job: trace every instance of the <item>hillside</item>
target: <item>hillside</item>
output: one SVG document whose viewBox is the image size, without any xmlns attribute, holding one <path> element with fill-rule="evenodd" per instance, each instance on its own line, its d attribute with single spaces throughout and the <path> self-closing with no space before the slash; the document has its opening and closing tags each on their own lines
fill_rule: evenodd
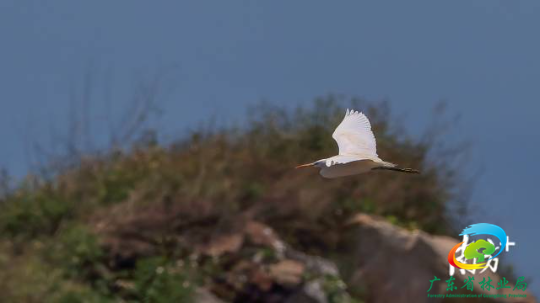
<svg viewBox="0 0 540 303">
<path fill-rule="evenodd" d="M 455 172 L 451 161 L 461 151 L 450 148 L 440 152 L 441 142 L 428 135 L 420 140 L 407 135 L 399 125 L 392 124 L 393 119 L 386 104 L 357 101 L 338 101 L 330 97 L 316 100 L 311 107 L 291 110 L 261 106 L 252 112 L 244 128 L 199 129 L 167 146 L 153 139 L 135 142 L 127 149 L 114 149 L 80 157 L 75 164 L 47 176 L 31 175 L 9 189 L 0 203 L 0 284 L 1 302 L 362 302 L 376 302 L 377 294 L 365 276 L 359 283 L 357 269 L 362 260 L 351 258 L 358 249 L 350 239 L 359 215 L 365 216 L 362 222 L 383 222 L 405 233 L 435 236 L 455 236 L 456 225 L 466 205 L 461 204 L 463 179 Z M 347 106 L 364 111 L 371 120 L 381 158 L 421 170 L 421 175 L 380 172 L 333 180 L 322 179 L 315 170 L 293 170 L 295 165 L 334 155 L 337 148 L 330 134 L 342 118 Z M 427 290 L 428 279 L 411 280 Z M 380 269 L 381 279 L 387 278 L 387 271 Z"/>
</svg>

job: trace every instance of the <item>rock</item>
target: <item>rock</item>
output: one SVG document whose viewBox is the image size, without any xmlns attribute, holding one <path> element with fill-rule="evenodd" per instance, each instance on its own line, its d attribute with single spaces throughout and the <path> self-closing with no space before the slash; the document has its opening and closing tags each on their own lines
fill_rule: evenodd
<svg viewBox="0 0 540 303">
<path fill-rule="evenodd" d="M 306 266 L 307 271 L 318 275 L 322 275 L 339 276 L 339 272 L 337 266 L 331 261 L 320 257 L 308 255 L 298 251 L 288 248 L 285 252 L 286 257 L 298 261 L 302 263 Z"/>
<path fill-rule="evenodd" d="M 198 288 L 195 292 L 193 300 L 194 303 L 224 303 L 224 302 L 212 293 L 206 289 L 202 288 Z"/>
<path fill-rule="evenodd" d="M 313 281 L 307 283 L 301 290 L 297 292 L 292 295 L 287 299 L 286 303 L 327 303 L 328 301 L 326 297 L 324 290 L 320 281 Z"/>
<path fill-rule="evenodd" d="M 309 282 L 304 286 L 302 292 L 299 293 L 301 294 L 313 301 L 319 303 L 324 303 L 328 302 L 327 297 L 327 295 L 324 290 L 323 284 L 320 278 Z M 291 302 L 297 302 L 299 301 L 291 300 Z"/>
<path fill-rule="evenodd" d="M 334 299 L 330 302 L 338 302 L 345 303 L 350 301 L 350 297 L 338 271 L 337 266 L 331 261 L 320 257 L 308 255 L 292 248 L 285 244 L 270 227 L 262 223 L 254 221 L 248 221 L 244 228 L 244 241 L 241 249 L 236 253 L 243 254 L 249 251 L 255 252 L 262 248 L 271 249 L 276 253 L 274 257 L 269 259 L 264 259 L 257 253 L 251 258 L 240 259 L 229 269 L 224 280 L 227 285 L 220 285 L 226 289 L 233 289 L 236 294 L 235 301 L 277 302 L 300 303 L 308 302 L 319 303 L 328 303 L 330 296 Z"/>
<path fill-rule="evenodd" d="M 409 231 L 393 225 L 378 217 L 361 214 L 354 217 L 349 223 L 349 229 L 344 239 L 343 248 L 347 253 L 343 255 L 343 261 L 352 272 L 347 278 L 349 288 L 364 292 L 368 302 L 437 302 L 443 299 L 427 298 L 427 291 L 434 276 L 440 279 L 429 293 L 436 294 L 446 294 L 446 284 L 445 280 L 449 279 L 449 267 L 447 256 L 451 248 L 459 242 L 449 237 L 430 235 L 421 231 Z M 501 276 L 487 271 L 482 274 L 476 273 L 473 293 L 507 294 L 512 292 L 493 289 L 489 292 L 481 290 L 477 282 L 489 277 L 494 281 L 491 285 L 496 285 Z M 537 302 L 530 292 L 520 292 L 520 294 L 526 294 L 527 298 L 509 299 L 487 299 L 479 301 L 486 302 Z M 456 278 L 455 284 L 461 286 L 465 277 L 457 273 L 453 276 Z M 468 302 L 466 298 L 453 299 L 460 302 Z M 454 293 L 465 293 L 465 291 L 454 291 Z M 477 298 L 471 301 L 479 302 Z"/>
<path fill-rule="evenodd" d="M 209 244 L 205 245 L 199 252 L 213 257 L 217 257 L 222 255 L 226 253 L 235 253 L 241 248 L 244 238 L 241 233 L 235 233 L 231 234 L 220 235 L 212 239 Z"/>
<path fill-rule="evenodd" d="M 302 276 L 305 272 L 305 268 L 304 264 L 296 261 L 290 260 L 284 260 L 270 266 L 269 267 L 269 271 L 270 275 L 276 282 L 285 286 L 293 287 L 298 285 L 302 280 Z"/>
<path fill-rule="evenodd" d="M 197 290 L 195 302 L 220 302 L 225 301 L 248 302 L 285 302 L 294 303 L 303 302 L 328 303 L 330 297 L 339 297 L 341 300 L 332 302 L 348 302 L 349 296 L 336 266 L 332 261 L 300 252 L 283 242 L 270 226 L 247 217 L 235 220 L 216 229 L 217 220 L 209 210 L 197 217 L 197 213 L 189 215 L 185 213 L 194 212 L 198 207 L 187 208 L 173 204 L 169 205 L 164 203 L 147 206 L 132 204 L 119 205 L 112 210 L 114 216 L 106 213 L 93 218 L 94 230 L 100 238 L 111 270 L 133 268 L 138 259 L 159 255 L 164 247 L 173 250 L 182 249 L 194 257 L 193 263 L 213 269 L 212 274 L 204 277 L 204 284 Z M 121 281 L 116 287 L 130 289 L 132 281 Z"/>
<path fill-rule="evenodd" d="M 245 234 L 250 241 L 254 244 L 268 247 L 272 248 L 277 254 L 281 256 L 285 250 L 285 246 L 283 242 L 279 238 L 273 230 L 273 229 L 266 225 L 259 222 L 253 221 L 248 221 L 245 227 Z"/>
<path fill-rule="evenodd" d="M 264 292 L 269 292 L 272 287 L 274 282 L 270 274 L 265 271 L 261 270 L 258 270 L 254 272 L 250 278 L 252 283 L 254 283 L 258 288 Z"/>
</svg>

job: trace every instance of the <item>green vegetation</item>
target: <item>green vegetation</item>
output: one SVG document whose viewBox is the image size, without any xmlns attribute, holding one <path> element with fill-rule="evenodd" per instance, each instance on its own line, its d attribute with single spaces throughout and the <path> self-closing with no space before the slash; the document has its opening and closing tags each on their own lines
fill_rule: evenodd
<svg viewBox="0 0 540 303">
<path fill-rule="evenodd" d="M 317 100 L 312 107 L 289 110 L 262 105 L 253 111 L 245 128 L 229 128 L 197 131 L 167 147 L 153 142 L 144 145 L 137 144 L 127 151 L 112 150 L 99 156 L 85 156 L 73 167 L 57 172 L 50 178 L 31 175 L 7 192 L 0 205 L 0 291 L 4 302 L 189 302 L 197 287 L 226 277 L 233 260 L 221 259 L 217 261 L 197 254 L 197 249 L 222 230 L 234 230 L 237 223 L 248 218 L 270 225 L 283 240 L 299 250 L 318 255 L 329 256 L 339 240 L 341 227 L 351 215 L 362 212 L 383 216 L 395 224 L 438 234 L 449 234 L 453 218 L 448 217 L 448 203 L 459 194 L 455 173 L 450 166 L 431 161 L 430 156 L 437 143 L 431 140 L 418 141 L 408 136 L 396 125 L 392 125 L 388 108 L 383 104 L 370 104 L 356 100 L 344 102 L 330 97 Z M 362 110 L 369 116 L 377 138 L 379 156 L 392 162 L 422 170 L 420 176 L 382 172 L 350 178 L 323 181 L 314 170 L 294 171 L 295 165 L 334 155 L 338 149 L 330 134 L 343 117 L 345 105 Z M 343 288 L 343 281 L 332 278 L 325 283 L 331 302 L 341 302 L 334 290 Z M 275 251 L 259 248 L 263 260 L 273 259 Z M 219 288 L 215 292 L 225 299 L 234 298 Z"/>
</svg>

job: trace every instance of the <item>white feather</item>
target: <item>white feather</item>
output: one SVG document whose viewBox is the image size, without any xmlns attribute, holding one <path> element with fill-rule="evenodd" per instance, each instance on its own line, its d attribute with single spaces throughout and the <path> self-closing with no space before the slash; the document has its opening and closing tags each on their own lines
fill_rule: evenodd
<svg viewBox="0 0 540 303">
<path fill-rule="evenodd" d="M 363 113 L 356 111 L 347 109 L 346 115 L 343 120 L 334 132 L 332 136 L 337 143 L 339 148 L 339 155 L 348 156 L 356 156 L 360 159 L 379 159 L 376 150 L 376 143 L 374 135 L 371 129 L 371 125 L 368 119 Z"/>
</svg>

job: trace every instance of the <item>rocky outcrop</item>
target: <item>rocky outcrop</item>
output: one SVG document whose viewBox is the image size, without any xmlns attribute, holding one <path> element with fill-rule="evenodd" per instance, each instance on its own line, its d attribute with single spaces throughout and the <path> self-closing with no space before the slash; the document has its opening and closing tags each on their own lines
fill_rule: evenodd
<svg viewBox="0 0 540 303">
<path fill-rule="evenodd" d="M 226 257 L 237 259 L 225 274 L 223 279 L 215 280 L 206 286 L 221 297 L 237 302 L 276 302 L 299 303 L 322 303 L 335 302 L 346 303 L 350 301 L 350 296 L 335 264 L 331 261 L 318 257 L 305 254 L 290 247 L 280 239 L 270 227 L 262 223 L 254 221 L 247 221 L 239 232 L 224 236 L 216 237 L 214 241 L 209 242 L 200 253 L 204 255 L 210 255 L 215 258 Z M 215 250 L 215 245 L 220 248 Z M 241 254 L 242 258 L 238 258 Z"/>
<path fill-rule="evenodd" d="M 212 272 L 205 276 L 203 285 L 199 285 L 194 297 L 194 302 L 257 302 L 320 303 L 335 302 L 346 303 L 350 301 L 350 296 L 335 264 L 331 261 L 295 250 L 282 241 L 272 228 L 260 222 L 242 217 L 228 228 L 216 229 L 216 222 L 204 217 L 186 224 L 180 214 L 185 214 L 184 210 L 164 207 L 141 210 L 115 209 L 124 215 L 118 220 L 118 215 L 100 217 L 94 225 L 109 259 L 108 263 L 113 270 L 135 264 L 138 259 L 155 255 L 166 246 L 189 252 L 189 258 L 195 262 L 198 268 L 213 267 Z"/>
<path fill-rule="evenodd" d="M 452 238 L 441 236 L 433 236 L 421 231 L 409 231 L 395 226 L 380 218 L 363 214 L 358 214 L 350 222 L 343 246 L 347 253 L 342 256 L 342 262 L 351 270 L 346 279 L 350 290 L 362 292 L 369 302 L 405 302 L 468 302 L 466 298 L 429 298 L 427 291 L 434 276 L 440 279 L 433 286 L 428 294 L 473 294 L 506 295 L 508 298 L 490 299 L 486 298 L 469 300 L 476 302 L 537 302 L 529 291 L 512 291 L 512 289 L 500 289 L 482 290 L 478 284 L 484 278 L 493 280 L 492 285 L 496 286 L 501 277 L 488 270 L 474 275 L 474 287 L 472 292 L 464 289 L 460 289 L 468 275 L 463 276 L 458 272 L 454 274 L 455 284 L 459 289 L 452 292 L 446 292 L 447 285 L 444 281 L 449 279 L 449 267 L 447 256 L 451 248 L 459 242 Z M 526 295 L 526 298 L 509 298 L 510 294 Z"/>
<path fill-rule="evenodd" d="M 193 300 L 196 303 L 225 303 L 225 301 L 223 301 L 206 289 L 202 288 L 198 288 L 195 292 Z"/>
<path fill-rule="evenodd" d="M 100 216 L 94 225 L 108 256 L 111 270 L 134 265 L 137 259 L 155 255 L 164 249 L 186 251 L 199 268 L 210 267 L 215 268 L 203 278 L 204 282 L 196 293 L 196 302 L 313 302 L 318 303 L 351 301 L 350 293 L 369 302 L 424 302 L 451 301 L 467 302 L 467 299 L 431 298 L 427 295 L 445 295 L 449 276 L 448 251 L 459 242 L 452 238 L 430 235 L 421 231 L 410 231 L 396 226 L 378 217 L 362 214 L 358 214 L 345 224 L 345 229 L 336 233 L 340 239 L 331 256 L 313 256 L 292 248 L 269 226 L 248 216 L 240 216 L 231 224 L 224 224 L 210 211 L 205 211 L 204 203 L 200 202 L 187 209 L 164 205 L 147 209 L 129 208 L 114 209 L 111 216 Z M 514 292 L 510 289 L 483 291 L 477 283 L 484 278 L 492 280 L 495 286 L 501 277 L 488 271 L 474 275 L 475 280 L 473 291 L 458 288 L 452 294 L 526 295 L 526 298 L 506 299 L 474 298 L 474 302 L 535 302 L 535 298 L 527 291 Z M 455 285 L 461 287 L 466 276 L 456 273 Z M 439 279 L 428 294 L 429 283 L 435 276 Z"/>
</svg>

